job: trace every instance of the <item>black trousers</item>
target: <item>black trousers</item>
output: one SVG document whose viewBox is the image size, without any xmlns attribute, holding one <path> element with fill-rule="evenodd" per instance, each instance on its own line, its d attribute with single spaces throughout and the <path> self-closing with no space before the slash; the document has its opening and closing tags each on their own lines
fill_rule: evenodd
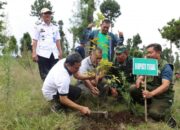
<svg viewBox="0 0 180 130">
<path fill-rule="evenodd" d="M 81 89 L 77 87 L 71 86 L 70 84 L 69 91 L 68 95 L 67 95 L 70 100 L 75 101 L 80 97 L 81 93 Z M 57 104 L 61 104 L 62 107 L 64 105 L 60 103 L 60 96 L 59 98 L 60 95 L 57 91 L 57 94 L 53 96 L 53 102 Z"/>
<path fill-rule="evenodd" d="M 40 76 L 43 81 L 44 81 L 47 75 L 50 70 L 58 61 L 58 59 L 54 59 L 54 57 L 52 53 L 50 57 L 51 58 L 46 58 L 39 56 L 38 57 L 38 64 Z"/>
</svg>

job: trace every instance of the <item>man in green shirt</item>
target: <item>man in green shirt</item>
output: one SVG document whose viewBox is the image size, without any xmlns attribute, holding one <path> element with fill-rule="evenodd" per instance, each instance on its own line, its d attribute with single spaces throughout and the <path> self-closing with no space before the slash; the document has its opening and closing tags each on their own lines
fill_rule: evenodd
<svg viewBox="0 0 180 130">
<path fill-rule="evenodd" d="M 114 48 L 118 45 L 123 45 L 123 43 L 124 39 L 123 34 L 122 32 L 118 32 L 119 37 L 110 32 L 109 33 L 109 29 L 111 25 L 111 21 L 107 19 L 104 19 L 101 24 L 100 26 L 100 30 L 93 30 L 92 32 L 91 27 L 86 29 L 84 32 L 84 37 L 88 40 L 86 41 L 90 40 L 90 44 L 91 48 L 93 46 L 97 46 L 101 48 L 103 53 L 102 54 L 102 58 L 111 61 L 113 60 L 114 52 Z"/>
<path fill-rule="evenodd" d="M 127 49 L 126 46 L 117 46 L 115 49 L 115 56 L 113 62 L 113 66 L 109 71 L 109 75 L 113 75 L 117 77 L 119 81 L 120 82 L 115 81 L 117 82 L 113 84 L 113 88 L 111 88 L 111 94 L 114 96 L 121 96 L 118 98 L 122 98 L 121 92 L 127 92 L 129 87 L 131 87 L 129 86 L 135 82 L 135 75 L 132 74 L 132 58 L 130 57 Z"/>
</svg>

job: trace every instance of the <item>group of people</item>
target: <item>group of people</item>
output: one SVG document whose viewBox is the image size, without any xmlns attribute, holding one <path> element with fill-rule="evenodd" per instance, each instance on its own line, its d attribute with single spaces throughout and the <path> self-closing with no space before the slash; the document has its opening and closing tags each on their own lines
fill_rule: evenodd
<svg viewBox="0 0 180 130">
<path fill-rule="evenodd" d="M 81 40 L 81 45 L 75 50 L 78 51 L 69 55 L 65 58 L 62 58 L 62 52 L 60 44 L 60 38 L 59 31 L 57 25 L 51 23 L 51 19 L 52 11 L 47 8 L 43 8 L 41 11 L 41 21 L 36 24 L 32 44 L 32 57 L 34 61 L 38 63 L 40 75 L 42 80 L 44 81 L 43 85 L 42 90 L 43 95 L 47 101 L 51 104 L 51 111 L 57 111 L 68 107 L 73 108 L 79 111 L 83 114 L 90 114 L 91 112 L 90 108 L 79 104 L 75 101 L 81 96 L 81 92 L 88 93 L 95 95 L 103 95 L 106 84 L 107 83 L 103 81 L 107 79 L 106 75 L 99 75 L 95 72 L 99 62 L 103 59 L 113 62 L 113 67 L 111 67 L 107 73 L 112 74 L 118 77 L 120 72 L 124 72 L 125 80 L 130 83 L 129 90 L 130 95 L 132 98 L 133 103 L 139 103 L 143 105 L 145 97 L 148 101 L 148 110 L 149 116 L 158 121 L 163 120 L 168 122 L 173 128 L 176 123 L 171 114 L 171 107 L 173 103 L 174 94 L 173 87 L 173 66 L 160 58 L 162 50 L 161 45 L 156 43 L 151 44 L 146 47 L 147 52 L 146 57 L 156 59 L 158 60 L 158 76 L 148 76 L 147 81 L 147 88 L 146 92 L 142 87 L 144 82 L 144 76 L 137 76 L 133 75 L 132 70 L 132 58 L 129 54 L 127 48 L 123 44 L 124 39 L 122 31 L 118 33 L 119 37 L 108 31 L 109 30 L 111 23 L 108 19 L 103 20 L 100 27 L 100 30 L 92 30 L 93 24 L 90 24 L 84 32 L 83 36 L 83 40 Z M 112 96 L 117 97 L 121 93 L 118 87 L 122 88 L 123 81 L 115 85 L 117 86 L 111 86 L 107 89 L 109 90 Z M 78 81 L 78 86 L 70 86 L 71 76 L 74 76 Z M 96 46 L 93 48 L 86 54 L 84 49 L 87 44 L 91 46 Z M 96 45 L 92 40 L 97 38 Z M 90 74 L 86 72 L 92 72 Z"/>
</svg>

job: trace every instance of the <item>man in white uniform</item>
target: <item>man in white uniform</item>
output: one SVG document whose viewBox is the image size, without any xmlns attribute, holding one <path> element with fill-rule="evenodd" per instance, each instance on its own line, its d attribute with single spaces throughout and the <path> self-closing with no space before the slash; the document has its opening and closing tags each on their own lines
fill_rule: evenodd
<svg viewBox="0 0 180 130">
<path fill-rule="evenodd" d="M 90 79 L 95 78 L 95 76 L 81 75 L 78 71 L 81 64 L 82 59 L 79 53 L 74 53 L 70 55 L 65 59 L 60 60 L 49 72 L 44 82 L 42 89 L 43 94 L 47 101 L 51 101 L 53 104 L 50 110 L 57 111 L 63 107 L 65 106 L 73 108 L 80 111 L 83 114 L 90 114 L 90 110 L 89 108 L 78 104 L 74 102 L 80 96 L 81 90 L 80 88 L 70 86 L 70 79 L 72 75 L 76 78 L 82 80 Z"/>
<path fill-rule="evenodd" d="M 35 24 L 34 34 L 32 37 L 32 60 L 38 63 L 40 75 L 42 80 L 44 80 L 49 71 L 58 60 L 62 58 L 62 52 L 60 44 L 60 36 L 58 26 L 52 23 L 51 24 L 51 19 L 52 11 L 47 8 L 43 8 L 41 11 L 41 22 Z"/>
</svg>

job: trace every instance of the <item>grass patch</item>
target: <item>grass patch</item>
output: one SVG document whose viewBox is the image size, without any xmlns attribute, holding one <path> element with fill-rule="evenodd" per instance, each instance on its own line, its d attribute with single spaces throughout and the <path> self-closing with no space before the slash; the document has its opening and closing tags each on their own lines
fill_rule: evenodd
<svg viewBox="0 0 180 130">
<path fill-rule="evenodd" d="M 37 64 L 32 62 L 28 63 L 32 67 L 28 68 L 24 67 L 23 60 L 15 59 L 10 59 L 9 65 L 10 69 L 8 78 L 6 78 L 7 74 L 6 67 L 8 66 L 4 66 L 4 59 L 0 57 L 0 92 L 1 90 L 0 99 L 0 114 L 1 112 L 0 121 L 0 130 L 75 130 L 79 128 L 83 123 L 84 117 L 80 116 L 77 111 L 72 111 L 68 113 L 61 112 L 60 114 L 56 114 L 51 112 L 49 108 L 49 105 L 44 99 L 41 92 L 42 82 L 39 75 Z M 126 106 L 116 102 L 113 98 L 109 98 L 106 102 L 95 97 L 82 97 L 78 102 L 85 105 L 89 106 L 93 110 L 104 110 L 117 112 L 122 111 L 127 109 Z M 142 123 L 138 126 L 128 125 L 130 124 L 125 125 L 125 129 L 130 130 L 171 130 L 165 123 L 159 122 L 161 123 Z M 180 97 L 180 82 L 176 82 L 175 88 L 175 102 L 173 106 L 173 115 L 180 125 L 180 101 L 179 103 Z M 139 108 L 138 110 L 142 109 L 143 108 Z"/>
</svg>

